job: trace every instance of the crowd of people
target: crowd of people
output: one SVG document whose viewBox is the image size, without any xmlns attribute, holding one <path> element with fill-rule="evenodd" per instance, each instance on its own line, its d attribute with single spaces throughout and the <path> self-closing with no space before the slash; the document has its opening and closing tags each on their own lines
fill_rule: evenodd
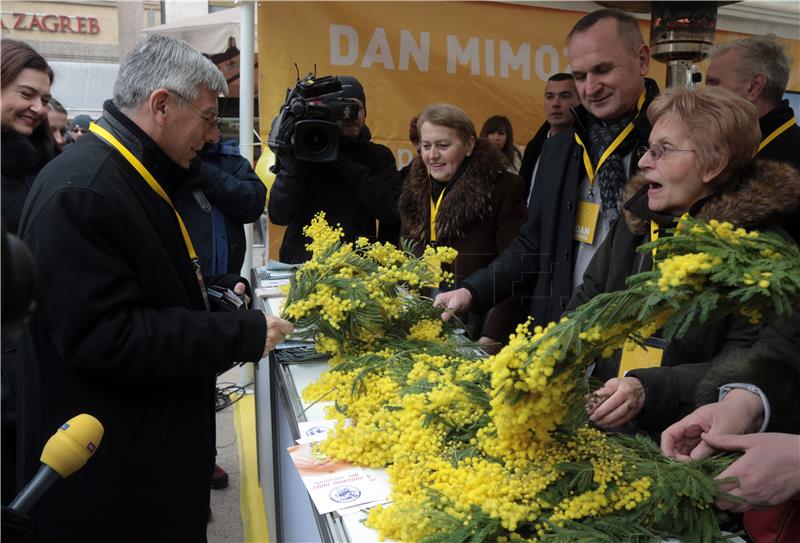
<svg viewBox="0 0 800 543">
<path fill-rule="evenodd" d="M 277 153 L 275 181 L 269 194 L 234 145 L 220 141 L 217 98 L 228 93 L 224 76 L 209 60 L 180 40 L 150 35 L 123 59 L 113 95 L 96 121 L 78 115 L 69 125 L 65 108 L 49 95 L 54 74 L 43 57 L 21 42 L 2 41 L 2 214 L 5 227 L 26 242 L 38 270 L 57 271 L 40 276 L 36 307 L 21 338 L 3 337 L 3 504 L 7 504 L 37 467 L 38 452 L 51 431 L 77 412 L 92 412 L 107 427 L 101 450 L 86 468 L 48 493 L 34 509 L 33 540 L 67 539 L 91 524 L 96 532 L 132 540 L 149 538 L 141 517 L 172 531 L 159 538 L 203 540 L 208 513 L 209 477 L 214 467 L 214 379 L 236 361 L 258 361 L 293 329 L 291 323 L 254 311 L 214 312 L 206 293 L 209 286 L 249 295 L 249 286 L 239 275 L 245 252 L 242 224 L 257 220 L 267 206 L 271 222 L 286 226 L 279 259 L 290 264 L 308 260 L 302 228 L 320 211 L 343 229 L 345 240 L 412 241 L 415 253 L 437 244 L 457 248 L 452 282 L 430 292 L 445 321 L 459 314 L 470 336 L 490 351 L 501 347 L 516 325 L 530 316 L 539 324 L 554 321 L 601 293 L 624 289 L 629 276 L 653 268 L 653 255 L 636 252 L 637 246 L 670 233 L 681 214 L 779 234 L 796 243 L 800 234 L 800 130 L 783 95 L 789 80 L 789 59 L 774 37 L 754 37 L 732 41 L 713 49 L 704 88 L 660 88 L 649 76 L 650 52 L 635 18 L 616 9 L 602 9 L 583 16 L 565 37 L 572 72 L 551 75 L 543 93 L 545 121 L 521 153 L 508 117 L 490 116 L 478 134 L 472 119 L 455 104 L 432 103 L 409 121 L 409 137 L 418 154 L 399 172 L 392 151 L 374 141 L 366 124 L 367 96 L 360 80 L 342 75 L 340 99 L 359 105 L 357 117 L 340 122 L 340 143 L 335 161 L 299 161 L 288 148 Z M 754 539 L 781 519 L 783 530 L 800 530 L 800 416 L 795 402 L 800 385 L 800 311 L 790 317 L 756 325 L 739 315 L 703 325 L 674 341 L 650 340 L 660 359 L 647 367 L 617 355 L 595 361 L 591 376 L 603 383 L 586 416 L 607 430 L 645 433 L 660 441 L 664 454 L 680 460 L 698 459 L 720 450 L 744 452 L 722 475 L 724 491 L 741 501 L 718 500 L 719 508 L 745 513 L 744 525 Z"/>
</svg>

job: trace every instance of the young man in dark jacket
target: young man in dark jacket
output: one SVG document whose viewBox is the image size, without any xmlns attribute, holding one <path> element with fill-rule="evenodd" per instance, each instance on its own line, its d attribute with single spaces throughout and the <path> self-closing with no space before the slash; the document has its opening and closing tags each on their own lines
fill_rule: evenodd
<svg viewBox="0 0 800 543">
<path fill-rule="evenodd" d="M 359 114 L 356 120 L 339 122 L 341 136 L 338 158 L 332 163 L 297 161 L 291 153 L 279 153 L 280 168 L 269 194 L 268 212 L 271 222 L 287 227 L 280 250 L 280 261 L 288 263 L 299 263 L 311 257 L 304 247 L 309 241 L 301 231 L 319 211 L 325 211 L 328 223 L 341 225 L 346 241 L 353 241 L 361 236 L 397 243 L 399 236 L 399 218 L 397 203 L 402 183 L 393 154 L 387 147 L 371 142 L 371 133 L 365 124 L 366 108 L 366 97 L 360 82 L 351 76 L 339 76 L 342 86 L 342 97 L 359 103 Z M 376 230 L 376 219 L 380 224 Z"/>
<path fill-rule="evenodd" d="M 649 104 L 659 91 L 655 82 L 644 77 L 649 71 L 649 47 L 644 44 L 636 19 L 619 10 L 603 9 L 589 14 L 576 23 L 566 39 L 574 78 L 583 105 L 574 111 L 576 119 L 572 129 L 549 138 L 543 148 L 532 197 L 536 203 L 530 210 L 528 220 L 510 246 L 488 266 L 470 276 L 463 282 L 464 288 L 437 295 L 435 303 L 448 310 L 441 317 L 449 320 L 451 312 L 460 312 L 473 306 L 479 310 L 490 306 L 521 288 L 533 290 L 529 311 L 537 323 L 542 325 L 560 318 L 592 257 L 619 216 L 623 186 L 636 167 L 635 149 L 647 142 L 651 128 L 645 114 Z"/>
<path fill-rule="evenodd" d="M 20 233 L 31 250 L 39 275 L 37 310 L 30 327 L 22 361 L 21 430 L 23 480 L 28 480 L 39 466 L 38 457 L 47 438 L 63 423 L 80 412 L 94 415 L 105 428 L 102 442 L 86 467 L 51 488 L 35 507 L 33 542 L 83 540 L 88 526 L 96 539 L 104 541 L 204 541 L 210 498 L 209 480 L 215 447 L 214 396 L 216 375 L 238 361 L 258 361 L 292 329 L 290 324 L 257 311 L 208 312 L 204 284 L 221 284 L 243 293 L 245 286 L 238 276 L 200 277 L 192 245 L 171 200 L 187 180 L 188 166 L 206 142 L 218 139 L 217 94 L 228 92 L 225 79 L 212 63 L 183 41 L 154 35 L 139 43 L 122 61 L 112 100 L 105 103 L 103 116 L 79 142 L 48 164 L 37 177 L 22 214 Z"/>
</svg>

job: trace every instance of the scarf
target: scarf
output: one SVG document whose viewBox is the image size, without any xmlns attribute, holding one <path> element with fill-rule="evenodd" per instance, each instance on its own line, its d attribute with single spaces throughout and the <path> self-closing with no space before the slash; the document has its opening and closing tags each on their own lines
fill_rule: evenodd
<svg viewBox="0 0 800 543">
<path fill-rule="evenodd" d="M 599 187 L 601 199 L 601 214 L 606 221 L 613 224 L 620 214 L 622 189 L 627 181 L 627 174 L 624 167 L 623 158 L 631 151 L 635 139 L 629 135 L 605 161 L 597 173 L 595 187 Z M 598 162 L 602 154 L 622 131 L 634 118 L 634 110 L 614 121 L 602 121 L 591 115 L 588 116 L 588 128 L 589 152 L 594 165 Z"/>
</svg>

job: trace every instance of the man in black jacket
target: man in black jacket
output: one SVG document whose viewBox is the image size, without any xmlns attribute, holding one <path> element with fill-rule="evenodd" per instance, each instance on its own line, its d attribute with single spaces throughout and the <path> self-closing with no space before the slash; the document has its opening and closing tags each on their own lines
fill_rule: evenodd
<svg viewBox="0 0 800 543">
<path fill-rule="evenodd" d="M 538 169 L 542 148 L 547 138 L 568 130 L 572 125 L 574 118 L 571 110 L 580 104 L 577 91 L 572 74 L 566 73 L 556 73 L 549 78 L 546 84 L 544 96 L 544 111 L 546 120 L 525 148 L 519 173 L 525 183 L 526 205 L 531 206 L 531 191 L 536 173 Z"/>
<path fill-rule="evenodd" d="M 722 44 L 712 51 L 711 60 L 705 82 L 710 86 L 721 86 L 752 102 L 758 111 L 762 138 L 757 157 L 788 163 L 800 170 L 800 128 L 795 121 L 795 113 L 783 97 L 789 80 L 791 60 L 777 40 L 768 36 L 755 36 Z M 784 227 L 794 239 L 800 242 L 800 210 L 784 218 Z"/>
<path fill-rule="evenodd" d="M 242 293 L 246 287 L 239 276 L 200 277 L 193 246 L 171 201 L 187 180 L 189 164 L 206 142 L 218 139 L 217 96 L 228 91 L 225 79 L 214 64 L 181 40 L 153 35 L 136 45 L 121 63 L 112 101 L 105 102 L 103 115 L 86 135 L 45 167 L 35 181 L 22 214 L 20 233 L 30 248 L 38 271 L 38 308 L 30 326 L 21 365 L 21 480 L 29 480 L 39 465 L 38 457 L 46 439 L 63 423 L 79 413 L 92 414 L 106 430 L 97 452 L 84 468 L 51 488 L 35 507 L 33 541 L 79 541 L 89 532 L 100 541 L 204 541 L 210 497 L 209 477 L 212 470 L 215 441 L 214 404 L 216 375 L 238 361 L 258 361 L 292 329 L 290 324 L 257 311 L 208 312 L 204 284 L 221 284 Z"/>
<path fill-rule="evenodd" d="M 360 236 L 397 243 L 399 236 L 399 218 L 397 203 L 402 183 L 393 154 L 387 147 L 371 142 L 371 133 L 365 124 L 366 108 L 366 97 L 360 82 L 351 76 L 339 76 L 342 86 L 342 97 L 359 103 L 359 117 L 351 121 L 340 121 L 341 138 L 338 159 L 330 163 L 313 163 L 296 160 L 290 153 L 279 153 L 280 168 L 269 194 L 268 211 L 270 219 L 275 224 L 287 226 L 280 250 L 280 261 L 288 263 L 300 263 L 311 257 L 304 247 L 308 240 L 301 231 L 319 211 L 325 211 L 328 223 L 341 225 L 346 241 L 353 241 Z M 376 232 L 376 219 L 380 223 Z"/>
<path fill-rule="evenodd" d="M 520 288 L 532 289 L 529 312 L 540 325 L 559 319 L 590 260 L 619 216 L 623 186 L 636 167 L 638 146 L 647 143 L 651 127 L 646 116 L 646 108 L 659 91 L 655 82 L 644 77 L 649 71 L 649 48 L 644 42 L 636 19 L 619 10 L 604 9 L 588 14 L 577 22 L 566 38 L 572 71 L 582 104 L 573 112 L 576 119 L 572 129 L 549 138 L 544 145 L 532 196 L 536 204 L 531 208 L 528 220 L 510 246 L 487 267 L 466 278 L 464 288 L 437 295 L 435 304 L 444 308 L 443 320 L 474 305 L 479 309 L 491 307 Z"/>
</svg>

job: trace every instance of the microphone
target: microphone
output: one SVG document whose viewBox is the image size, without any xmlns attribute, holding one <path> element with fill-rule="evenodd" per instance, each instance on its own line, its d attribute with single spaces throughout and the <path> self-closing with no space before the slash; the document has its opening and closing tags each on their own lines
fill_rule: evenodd
<svg viewBox="0 0 800 543">
<path fill-rule="evenodd" d="M 82 467 L 97 449 L 103 436 L 104 430 L 100 422 L 92 416 L 87 414 L 80 414 L 63 424 L 47 442 L 42 452 L 40 460 L 43 464 L 35 475 L 8 507 L 20 513 L 26 514 L 57 479 L 66 477 Z"/>
</svg>

